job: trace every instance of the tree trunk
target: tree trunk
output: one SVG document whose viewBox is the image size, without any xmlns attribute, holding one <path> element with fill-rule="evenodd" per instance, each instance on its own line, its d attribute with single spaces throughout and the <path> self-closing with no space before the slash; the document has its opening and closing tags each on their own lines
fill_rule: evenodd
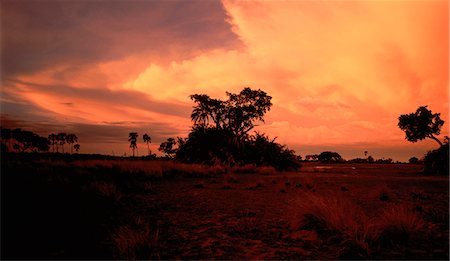
<svg viewBox="0 0 450 261">
<path fill-rule="evenodd" d="M 438 141 L 438 143 L 441 147 L 443 145 L 441 141 L 434 136 L 432 135 L 430 135 L 429 138 L 434 139 L 437 143 Z"/>
</svg>

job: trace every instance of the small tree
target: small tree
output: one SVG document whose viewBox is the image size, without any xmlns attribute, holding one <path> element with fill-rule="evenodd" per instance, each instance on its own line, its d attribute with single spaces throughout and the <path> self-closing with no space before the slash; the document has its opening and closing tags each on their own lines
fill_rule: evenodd
<svg viewBox="0 0 450 261">
<path fill-rule="evenodd" d="M 323 163 L 331 163 L 342 162 L 343 160 L 341 156 L 341 155 L 336 152 L 324 151 L 326 152 L 322 152 L 318 157 L 318 160 Z"/>
<path fill-rule="evenodd" d="M 444 123 L 444 122 L 440 117 L 440 113 L 433 114 L 432 111 L 427 109 L 427 106 L 422 106 L 417 109 L 415 113 L 400 115 L 398 125 L 400 129 L 404 131 L 406 135 L 406 139 L 411 142 L 417 142 L 418 140 L 422 140 L 426 138 L 430 138 L 434 140 L 441 146 L 443 145 L 441 141 L 434 136 L 440 134 L 440 130 Z"/>
<path fill-rule="evenodd" d="M 137 147 L 137 139 L 138 135 L 137 132 L 131 132 L 130 134 L 129 132 L 129 137 L 128 141 L 130 142 L 130 148 L 132 148 L 133 153 L 133 157 L 135 157 L 135 150 Z"/>
<path fill-rule="evenodd" d="M 78 137 L 74 134 L 67 134 L 66 138 L 66 142 L 69 144 L 71 152 L 72 155 L 73 152 L 73 144 L 77 142 L 78 142 Z"/>
<path fill-rule="evenodd" d="M 62 148 L 62 153 L 64 153 L 64 145 L 66 142 L 66 138 L 67 134 L 63 132 L 62 133 L 58 133 L 57 136 L 57 140 L 59 144 Z M 57 146 L 57 150 L 58 152 L 58 148 Z"/>
<path fill-rule="evenodd" d="M 171 158 L 173 158 L 175 154 L 177 151 L 174 147 L 176 144 L 176 140 L 173 138 L 168 138 L 167 141 L 161 143 L 159 148 L 158 150 L 166 154 L 166 157 Z"/>
<path fill-rule="evenodd" d="M 409 163 L 412 164 L 418 164 L 419 163 L 419 159 L 416 157 L 412 157 L 409 159 Z"/>
<path fill-rule="evenodd" d="M 76 152 L 77 154 L 80 148 L 80 145 L 79 144 L 75 144 L 74 147 L 74 148 Z"/>
<path fill-rule="evenodd" d="M 148 155 L 151 155 L 151 151 L 150 150 L 149 145 L 151 142 L 151 137 L 147 134 L 145 133 L 143 136 L 143 140 L 146 144 L 147 142 L 148 151 Z"/>
</svg>

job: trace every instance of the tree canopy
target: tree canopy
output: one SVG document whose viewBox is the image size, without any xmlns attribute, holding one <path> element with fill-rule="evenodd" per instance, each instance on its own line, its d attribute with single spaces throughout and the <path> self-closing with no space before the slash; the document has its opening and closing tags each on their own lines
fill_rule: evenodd
<svg viewBox="0 0 450 261">
<path fill-rule="evenodd" d="M 440 113 L 435 113 L 433 114 L 431 110 L 427 109 L 427 106 L 421 106 L 413 113 L 400 115 L 398 119 L 399 120 L 398 125 L 400 129 L 404 131 L 406 135 L 406 139 L 411 142 L 417 142 L 418 140 L 422 140 L 426 138 L 430 138 L 438 142 L 441 147 L 443 145 L 441 141 L 434 136 L 440 134 L 441 127 L 443 126 L 444 122 L 440 117 Z"/>
<path fill-rule="evenodd" d="M 255 127 L 257 122 L 264 122 L 264 116 L 270 109 L 272 105 L 271 101 L 272 97 L 262 90 L 253 90 L 247 87 L 238 93 L 226 92 L 227 100 L 214 99 L 205 94 L 196 94 L 189 96 L 195 103 L 191 116 L 193 125 L 187 139 L 171 140 L 177 143 L 176 158 L 181 161 L 192 163 L 214 164 L 219 163 L 232 165 L 237 164 L 253 164 L 259 166 L 265 165 L 272 166 L 280 170 L 293 170 L 298 169 L 299 165 L 295 152 L 276 142 L 263 134 L 257 133 L 253 135 L 248 133 Z M 175 144 L 165 142 L 161 144 L 160 150 L 169 148 L 170 151 Z"/>
<path fill-rule="evenodd" d="M 213 126 L 219 129 L 228 129 L 235 135 L 240 138 L 247 134 L 255 125 L 255 121 L 259 121 L 264 122 L 264 116 L 272 105 L 271 101 L 272 97 L 267 95 L 267 93 L 261 90 L 253 90 L 247 87 L 237 94 L 226 92 L 228 99 L 223 101 L 218 99 L 213 99 L 204 94 L 196 94 L 189 96 L 196 104 L 192 112 L 191 117 L 195 125 Z"/>
</svg>

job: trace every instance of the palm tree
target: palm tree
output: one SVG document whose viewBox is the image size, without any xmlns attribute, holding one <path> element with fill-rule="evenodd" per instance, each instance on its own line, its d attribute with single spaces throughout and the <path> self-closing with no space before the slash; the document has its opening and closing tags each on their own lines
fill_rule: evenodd
<svg viewBox="0 0 450 261">
<path fill-rule="evenodd" d="M 149 143 L 151 143 L 151 137 L 147 134 L 145 133 L 143 136 L 143 141 L 147 143 L 148 149 L 148 155 L 151 155 L 151 152 L 149 147 Z"/>
<path fill-rule="evenodd" d="M 79 149 L 80 149 L 80 145 L 78 144 L 76 144 L 73 146 L 76 152 L 78 153 Z"/>
<path fill-rule="evenodd" d="M 48 137 L 48 141 L 49 139 L 51 146 L 52 144 L 52 151 L 54 154 L 55 150 L 55 144 L 57 139 L 57 135 L 53 133 L 51 133 Z"/>
<path fill-rule="evenodd" d="M 60 144 L 62 148 L 62 153 L 64 153 L 64 145 L 66 142 L 66 138 L 67 134 L 65 133 L 58 133 L 57 136 L 57 141 L 59 142 L 59 146 Z"/>
<path fill-rule="evenodd" d="M 69 134 L 66 136 L 66 140 L 68 144 L 71 144 L 70 148 L 71 150 L 71 154 L 73 153 L 73 149 L 72 151 L 73 147 L 72 144 L 75 144 L 73 143 L 78 142 L 78 137 L 74 134 Z"/>
<path fill-rule="evenodd" d="M 135 150 L 137 147 L 137 139 L 138 135 L 137 132 L 131 132 L 130 134 L 129 132 L 129 137 L 128 141 L 130 142 L 130 148 L 132 148 L 133 154 L 133 158 L 135 155 Z"/>
<path fill-rule="evenodd" d="M 365 158 L 366 156 L 367 158 L 368 151 L 364 151 Z"/>
</svg>

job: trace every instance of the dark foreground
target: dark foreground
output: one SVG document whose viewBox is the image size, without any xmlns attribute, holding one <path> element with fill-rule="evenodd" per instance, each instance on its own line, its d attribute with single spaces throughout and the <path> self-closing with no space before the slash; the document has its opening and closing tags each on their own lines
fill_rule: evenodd
<svg viewBox="0 0 450 261">
<path fill-rule="evenodd" d="M 2 160 L 2 241 L 1 259 L 438 259 L 449 260 L 449 198 L 448 177 L 426 177 L 420 175 L 421 165 L 391 164 L 382 165 L 366 164 L 353 164 L 331 165 L 305 164 L 299 173 L 278 173 L 269 168 L 256 169 L 250 166 L 229 170 L 223 168 L 176 164 L 171 162 L 92 160 L 63 161 L 47 160 L 26 161 L 11 158 Z"/>
</svg>

